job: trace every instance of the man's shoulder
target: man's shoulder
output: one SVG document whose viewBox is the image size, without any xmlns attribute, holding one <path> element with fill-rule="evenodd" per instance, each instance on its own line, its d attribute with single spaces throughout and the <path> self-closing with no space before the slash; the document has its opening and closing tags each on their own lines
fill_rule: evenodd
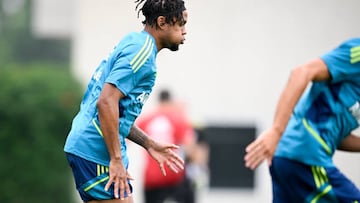
<svg viewBox="0 0 360 203">
<path fill-rule="evenodd" d="M 138 52 L 142 50 L 143 52 L 152 50 L 151 49 L 151 47 L 156 46 L 154 42 L 154 41 L 150 35 L 143 31 L 141 32 L 131 32 L 124 36 L 117 46 L 118 50 L 120 50 L 123 52 Z"/>
<path fill-rule="evenodd" d="M 146 40 L 149 40 L 149 35 L 143 32 L 131 32 L 129 33 L 123 37 L 120 43 L 128 44 L 139 45 L 139 46 L 143 45 Z"/>
</svg>

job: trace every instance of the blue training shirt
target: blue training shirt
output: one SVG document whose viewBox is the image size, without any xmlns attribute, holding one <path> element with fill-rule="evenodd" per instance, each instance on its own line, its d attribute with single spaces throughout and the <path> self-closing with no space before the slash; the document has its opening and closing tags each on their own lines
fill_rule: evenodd
<svg viewBox="0 0 360 203">
<path fill-rule="evenodd" d="M 283 134 L 276 151 L 275 156 L 283 157 L 295 160 L 311 165 L 329 167 L 333 166 L 332 156 L 342 140 L 358 127 L 360 122 L 360 38 L 356 38 L 345 41 L 338 47 L 320 57 L 326 64 L 331 76 L 331 81 L 314 82 L 311 86 L 302 96 L 296 106 L 285 131 Z"/>
<path fill-rule="evenodd" d="M 65 144 L 64 151 L 108 167 L 110 159 L 108 151 L 101 131 L 96 104 L 104 84 L 109 83 L 117 87 L 125 96 L 124 98 L 119 101 L 119 139 L 121 143 L 121 147 L 122 159 L 126 168 L 128 165 L 128 158 L 126 152 L 126 144 L 125 139 L 128 135 L 131 127 L 138 116 L 154 85 L 156 76 L 156 61 L 157 49 L 155 40 L 148 32 L 143 31 L 131 33 L 126 36 L 114 49 L 107 59 L 103 60 L 94 73 L 89 83 L 81 103 L 80 110 L 72 122 L 72 126 Z"/>
</svg>

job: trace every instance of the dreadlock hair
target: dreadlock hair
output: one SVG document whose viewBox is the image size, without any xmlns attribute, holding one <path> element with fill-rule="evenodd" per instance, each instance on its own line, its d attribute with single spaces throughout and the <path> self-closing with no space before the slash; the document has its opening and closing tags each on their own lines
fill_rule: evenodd
<svg viewBox="0 0 360 203">
<path fill-rule="evenodd" d="M 157 19 L 160 15 L 165 17 L 165 22 L 170 24 L 172 25 L 176 23 L 177 22 L 183 23 L 184 19 L 182 14 L 184 10 L 186 10 L 184 1 L 182 0 L 136 0 L 135 3 L 137 3 L 135 10 L 138 10 L 138 18 L 141 11 L 145 18 L 145 20 L 141 22 L 145 25 L 146 24 L 152 26 L 156 26 L 157 24 Z M 138 9 L 141 4 L 143 4 L 142 8 Z"/>
</svg>

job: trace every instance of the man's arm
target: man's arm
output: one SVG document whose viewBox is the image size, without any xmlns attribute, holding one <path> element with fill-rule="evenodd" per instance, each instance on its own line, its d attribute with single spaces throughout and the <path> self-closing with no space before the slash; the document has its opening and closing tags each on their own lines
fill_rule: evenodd
<svg viewBox="0 0 360 203">
<path fill-rule="evenodd" d="M 176 173 L 180 170 L 184 170 L 184 160 L 178 155 L 173 151 L 179 148 L 179 146 L 169 143 L 160 143 L 153 140 L 149 137 L 139 128 L 135 125 L 133 125 L 127 138 L 130 140 L 146 149 L 152 158 L 158 162 L 160 169 L 165 177 L 166 173 L 165 167 L 165 164 L 173 171 Z"/>
<path fill-rule="evenodd" d="M 104 137 L 105 142 L 107 146 L 110 157 L 110 159 L 117 160 L 121 160 L 120 142 L 118 137 L 119 129 L 119 125 L 118 120 L 119 116 L 118 101 L 125 96 L 114 86 L 110 84 L 105 83 L 97 104 L 101 129 Z"/>
<path fill-rule="evenodd" d="M 124 199 L 124 193 L 130 194 L 130 188 L 127 181 L 132 178 L 128 174 L 122 162 L 121 150 L 119 136 L 119 125 L 118 121 L 119 115 L 119 107 L 118 102 L 124 97 L 123 93 L 118 90 L 115 86 L 107 83 L 105 83 L 99 98 L 97 105 L 98 110 L 101 129 L 108 151 L 110 157 L 109 172 L 109 179 L 105 187 L 105 190 L 108 190 L 110 186 L 114 183 L 114 197 Z"/>
<path fill-rule="evenodd" d="M 360 152 L 360 137 L 352 134 L 351 134 L 345 138 L 340 144 L 338 147 L 339 150 L 353 152 Z"/>
<path fill-rule="evenodd" d="M 148 150 L 149 147 L 154 144 L 154 142 L 150 137 L 146 135 L 144 131 L 143 131 L 138 127 L 135 124 L 131 127 L 129 135 L 127 137 L 128 139 L 137 144 L 141 146 L 145 149 Z"/>
<path fill-rule="evenodd" d="M 265 160 L 270 164 L 278 143 L 287 125 L 296 104 L 307 87 L 312 81 L 319 81 L 330 80 L 331 76 L 324 61 L 318 58 L 296 68 L 292 71 L 285 87 L 280 96 L 276 109 L 272 127 L 265 131 L 254 141 L 246 147 L 245 166 L 254 169 Z"/>
<path fill-rule="evenodd" d="M 288 82 L 281 95 L 278 102 L 275 114 L 273 125 L 274 129 L 281 135 L 285 129 L 296 104 L 307 87 L 309 83 L 315 81 L 319 81 L 330 80 L 330 74 L 324 61 L 318 58 L 307 63 L 292 70 L 292 72 L 288 80 Z"/>
</svg>

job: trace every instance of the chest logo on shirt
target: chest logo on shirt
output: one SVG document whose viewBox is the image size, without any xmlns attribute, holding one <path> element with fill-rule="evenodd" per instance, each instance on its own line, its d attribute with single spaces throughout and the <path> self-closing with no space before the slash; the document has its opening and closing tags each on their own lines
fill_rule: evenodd
<svg viewBox="0 0 360 203">
<path fill-rule="evenodd" d="M 355 104 L 350 107 L 349 110 L 355 119 L 356 119 L 359 124 L 360 124 L 360 105 L 358 101 L 356 102 L 355 103 Z"/>
<path fill-rule="evenodd" d="M 100 78 L 102 74 L 102 70 L 98 70 L 93 76 L 93 79 L 97 81 L 99 81 Z"/>
<path fill-rule="evenodd" d="M 143 92 L 135 99 L 144 105 L 147 100 L 148 99 L 150 94 L 145 92 L 146 91 Z"/>
</svg>

